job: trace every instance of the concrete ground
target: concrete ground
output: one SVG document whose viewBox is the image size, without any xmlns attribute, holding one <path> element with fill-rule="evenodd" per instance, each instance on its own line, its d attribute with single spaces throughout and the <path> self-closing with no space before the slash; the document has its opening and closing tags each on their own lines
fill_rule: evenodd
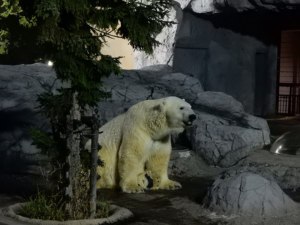
<svg viewBox="0 0 300 225">
<path fill-rule="evenodd" d="M 199 178 L 193 178 L 186 180 L 180 180 L 184 189 L 171 191 L 148 191 L 144 193 L 134 194 L 127 194 L 117 191 L 107 190 L 103 190 L 98 193 L 99 199 L 108 201 L 112 203 L 129 209 L 134 213 L 134 217 L 126 221 L 122 221 L 116 224 L 129 225 L 186 225 L 209 225 L 218 224 L 204 217 L 199 212 L 203 210 L 198 202 L 200 202 L 204 196 L 207 188 L 212 181 L 211 179 Z M 17 202 L 22 202 L 26 200 L 19 196 L 4 194 L 0 194 L 0 208 L 2 208 Z M 29 225 L 26 223 L 17 221 L 0 215 L 0 225 Z"/>
<path fill-rule="evenodd" d="M 118 224 L 127 225 L 207 225 L 218 224 L 201 215 L 202 208 L 199 204 L 203 198 L 206 192 L 206 189 L 213 181 L 209 179 L 201 178 L 193 178 L 185 180 L 179 180 L 183 187 L 181 190 L 169 191 L 150 191 L 140 194 L 129 194 L 107 191 L 103 191 L 100 193 L 100 198 L 109 200 L 118 205 L 128 208 L 134 213 L 135 217 L 127 221 L 121 222 Z"/>
<path fill-rule="evenodd" d="M 201 202 L 205 194 L 207 188 L 213 180 L 205 178 L 191 178 L 184 180 L 178 180 L 183 184 L 183 189 L 172 191 L 148 191 L 144 193 L 136 194 L 126 194 L 118 191 L 104 190 L 100 191 L 98 194 L 99 199 L 108 201 L 114 204 L 127 208 L 133 212 L 134 216 L 133 218 L 115 223 L 117 225 L 235 225 L 239 224 L 248 225 L 252 224 L 249 217 L 247 221 L 223 216 L 218 216 L 210 212 L 201 206 Z M 261 223 L 254 223 L 257 225 L 300 225 L 300 217 L 294 215 L 287 218 L 276 218 L 270 222 L 264 221 Z M 0 195 L 0 208 L 7 206 L 13 203 L 25 201 L 23 197 L 1 194 Z M 6 217 L 0 216 L 0 225 L 29 225 L 29 224 L 11 219 Z M 295 201 L 300 201 L 300 192 L 290 192 L 289 194 Z"/>
</svg>

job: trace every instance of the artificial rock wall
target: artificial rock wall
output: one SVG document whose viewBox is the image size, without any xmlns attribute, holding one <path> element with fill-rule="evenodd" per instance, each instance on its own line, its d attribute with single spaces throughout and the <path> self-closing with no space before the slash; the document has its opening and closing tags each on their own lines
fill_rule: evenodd
<svg viewBox="0 0 300 225">
<path fill-rule="evenodd" d="M 141 52 L 135 52 L 135 64 L 136 68 L 157 64 L 167 64 L 173 66 L 174 72 L 183 72 L 199 79 L 205 91 L 220 91 L 231 95 L 244 105 L 247 112 L 257 115 L 263 116 L 276 113 L 276 105 L 277 61 L 281 30 L 299 28 L 298 19 L 300 2 L 289 0 L 281 1 L 271 0 L 265 1 L 255 0 L 251 1 L 245 0 L 238 1 L 232 0 L 176 0 L 168 19 L 178 23 L 164 30 L 156 37 L 162 44 L 156 48 L 153 55 L 148 56 Z"/>
<path fill-rule="evenodd" d="M 275 45 L 277 39 L 264 41 L 255 36 L 257 32 L 255 28 L 251 25 L 247 25 L 249 21 L 241 15 L 218 15 L 202 17 L 187 10 L 184 14 L 181 27 L 179 29 L 176 43 L 174 51 L 174 58 L 173 69 L 177 72 L 181 72 L 192 75 L 200 80 L 205 90 L 225 92 L 240 101 L 245 107 L 246 111 L 258 115 L 273 114 L 275 109 L 277 69 L 277 49 Z M 237 21 L 243 27 L 235 27 Z"/>
</svg>

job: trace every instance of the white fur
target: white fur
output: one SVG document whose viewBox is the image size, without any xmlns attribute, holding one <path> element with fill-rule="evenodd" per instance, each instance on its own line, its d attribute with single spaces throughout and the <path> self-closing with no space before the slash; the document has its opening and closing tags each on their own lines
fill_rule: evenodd
<svg viewBox="0 0 300 225">
<path fill-rule="evenodd" d="M 181 133 L 189 122 L 189 116 L 194 113 L 189 104 L 185 101 L 176 97 L 167 97 L 162 99 L 152 100 L 145 100 L 134 105 L 125 113 L 116 117 L 99 129 L 102 133 L 99 137 L 99 143 L 102 147 L 98 154 L 101 160 L 104 161 L 104 167 L 98 167 L 98 171 L 100 178 L 97 184 L 97 188 L 108 188 L 121 187 L 122 191 L 131 193 L 144 191 L 148 184 L 147 180 L 145 176 L 147 173 L 153 180 L 153 185 L 152 189 L 174 189 L 182 187 L 179 183 L 168 178 L 167 170 L 171 151 L 170 133 Z M 85 147 L 89 148 L 88 143 Z"/>
</svg>

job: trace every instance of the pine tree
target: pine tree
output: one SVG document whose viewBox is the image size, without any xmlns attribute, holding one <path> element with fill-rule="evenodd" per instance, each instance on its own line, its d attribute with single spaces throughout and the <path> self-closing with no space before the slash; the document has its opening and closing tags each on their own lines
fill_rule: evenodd
<svg viewBox="0 0 300 225">
<path fill-rule="evenodd" d="M 166 18 L 173 0 L 30 0 L 16 0 L 12 1 L 4 0 L 0 12 L 0 62 L 11 63 L 24 63 L 47 59 L 54 62 L 54 67 L 58 79 L 69 84 L 69 87 L 60 88 L 56 93 L 45 93 L 39 96 L 40 107 L 50 120 L 52 127 L 51 136 L 61 158 L 67 162 L 67 176 L 69 183 L 67 189 L 67 193 L 70 199 L 67 205 L 70 216 L 75 215 L 81 210 L 80 193 L 78 193 L 80 172 L 82 168 L 80 158 L 80 131 L 82 124 L 82 113 L 86 107 L 95 107 L 100 99 L 110 95 L 101 89 L 103 77 L 120 73 L 119 59 L 101 53 L 101 48 L 108 38 L 121 38 L 128 39 L 133 48 L 151 53 L 154 47 L 159 44 L 154 38 L 164 27 L 173 24 Z"/>
</svg>

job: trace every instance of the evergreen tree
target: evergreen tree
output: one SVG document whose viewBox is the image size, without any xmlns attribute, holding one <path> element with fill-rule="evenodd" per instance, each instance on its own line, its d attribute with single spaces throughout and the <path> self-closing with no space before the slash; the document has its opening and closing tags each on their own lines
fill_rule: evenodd
<svg viewBox="0 0 300 225">
<path fill-rule="evenodd" d="M 82 123 L 82 112 L 87 106 L 95 107 L 98 101 L 109 94 L 101 90 L 102 78 L 120 72 L 119 59 L 101 53 L 101 49 L 107 38 L 123 38 L 128 39 L 133 48 L 151 53 L 154 47 L 159 44 L 154 38 L 164 27 L 173 24 L 166 18 L 173 0 L 30 0 L 3 0 L 0 11 L 0 62 L 11 63 L 24 63 L 42 60 L 50 60 L 54 62 L 54 67 L 58 79 L 70 85 L 60 89 L 55 93 L 48 92 L 39 96 L 39 101 L 42 109 L 49 119 L 52 126 L 51 137 L 57 151 L 56 155 L 68 162 L 67 170 L 69 203 L 67 206 L 70 216 L 76 217 L 79 211 L 83 210 L 79 192 L 81 167 L 79 142 Z M 43 137 L 40 132 L 35 136 Z M 42 142 L 37 144 L 42 146 Z"/>
</svg>

